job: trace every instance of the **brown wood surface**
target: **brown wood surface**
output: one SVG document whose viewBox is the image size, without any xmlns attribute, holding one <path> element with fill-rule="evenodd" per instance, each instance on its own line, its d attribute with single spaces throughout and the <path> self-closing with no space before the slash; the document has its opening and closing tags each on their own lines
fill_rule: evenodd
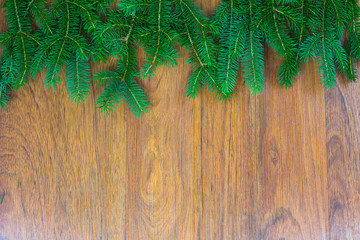
<svg viewBox="0 0 360 240">
<path fill-rule="evenodd" d="M 64 82 L 56 91 L 43 89 L 43 74 L 36 78 L 23 92 L 15 91 L 7 110 L 0 113 L 0 197 L 5 193 L 4 201 L 0 206 L 0 239 L 241 239 L 360 239 L 360 84 L 348 84 L 339 76 L 339 84 L 333 89 L 323 90 L 315 64 L 312 60 L 304 67 L 292 90 L 281 89 L 277 84 L 277 73 L 281 62 L 270 48 L 265 48 L 266 82 L 264 94 L 254 97 L 247 90 L 240 75 L 234 99 L 223 104 L 207 91 L 202 91 L 196 101 L 185 97 L 186 82 L 191 69 L 185 62 L 187 55 L 184 51 L 178 67 L 171 69 L 163 67 L 157 71 L 154 79 L 142 84 L 152 104 L 151 113 L 136 121 L 124 103 L 106 118 L 100 115 L 94 104 L 100 90 L 92 91 L 86 103 L 74 104 L 68 99 Z M 215 0 L 196 0 L 209 15 L 219 2 Z M 93 71 L 114 66 L 114 61 L 105 66 L 93 66 Z M 0 30 L 7 28 L 2 16 Z"/>
</svg>

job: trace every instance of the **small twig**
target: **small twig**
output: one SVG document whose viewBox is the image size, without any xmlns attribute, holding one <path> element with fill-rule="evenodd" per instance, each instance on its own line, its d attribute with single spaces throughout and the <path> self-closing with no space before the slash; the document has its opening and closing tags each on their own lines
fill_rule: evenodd
<svg viewBox="0 0 360 240">
<path fill-rule="evenodd" d="M 5 196 L 5 192 L 4 192 L 2 197 L 0 205 L 2 204 Z"/>
</svg>

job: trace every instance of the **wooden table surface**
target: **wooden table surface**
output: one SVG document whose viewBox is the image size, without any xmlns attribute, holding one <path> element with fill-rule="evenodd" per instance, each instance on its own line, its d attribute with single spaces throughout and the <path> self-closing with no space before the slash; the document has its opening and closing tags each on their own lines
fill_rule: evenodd
<svg viewBox="0 0 360 240">
<path fill-rule="evenodd" d="M 135 119 L 124 103 L 107 117 L 100 115 L 94 104 L 100 90 L 92 91 L 87 103 L 75 104 L 67 97 L 64 82 L 55 90 L 44 90 L 42 75 L 31 81 L 27 90 L 14 92 L 8 108 L 0 113 L 0 198 L 5 194 L 0 210 L 0 239 L 197 239 L 360 239 L 360 84 L 347 84 L 342 76 L 338 78 L 339 83 L 335 88 L 324 90 L 320 82 L 315 63 L 311 61 L 302 68 L 302 72 L 291 90 L 281 89 L 277 83 L 277 72 L 282 61 L 276 58 L 274 52 L 267 47 L 265 51 L 266 81 L 264 93 L 254 97 L 247 90 L 240 75 L 234 99 L 224 105 L 207 91 L 203 90 L 195 101 L 185 97 L 186 84 L 191 68 L 185 61 L 188 55 L 183 51 L 179 66 L 172 69 L 161 67 L 151 81 L 142 84 L 151 102 L 150 114 L 145 115 L 139 120 Z M 209 15 L 219 1 L 197 0 Z M 116 63 L 112 62 L 106 66 L 93 66 L 93 71 L 112 67 Z M 2 17 L 0 30 L 7 28 Z"/>
</svg>

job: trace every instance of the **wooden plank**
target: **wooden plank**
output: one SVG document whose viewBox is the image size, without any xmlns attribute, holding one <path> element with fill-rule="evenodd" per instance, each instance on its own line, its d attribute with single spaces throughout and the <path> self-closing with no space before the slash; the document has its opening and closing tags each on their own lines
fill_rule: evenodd
<svg viewBox="0 0 360 240">
<path fill-rule="evenodd" d="M 123 105 L 115 112 L 106 118 L 99 116 L 94 104 L 95 98 L 100 92 L 91 91 L 88 102 L 77 104 L 71 103 L 67 95 L 64 82 L 59 86 L 55 92 L 51 89 L 45 91 L 43 84 L 44 75 L 40 74 L 23 92 L 14 91 L 8 108 L 0 114 L 0 124 L 1 128 L 0 141 L 0 179 L 1 193 L 7 194 L 0 209 L 0 239 L 81 239 L 92 238 L 96 239 L 114 237 L 118 239 L 125 234 L 125 187 L 126 165 L 126 131 L 128 109 Z M 93 66 L 93 71 L 99 70 L 107 66 Z M 1 24 L 1 29 L 5 28 L 6 24 Z M 116 64 L 110 61 L 108 65 Z M 0 19 L 4 19 L 3 13 Z"/>
<path fill-rule="evenodd" d="M 202 132 L 202 169 L 201 173 L 202 179 L 202 193 L 203 197 L 202 202 L 201 235 L 199 239 L 257 239 L 259 230 L 258 227 L 260 223 L 259 214 L 259 176 L 257 171 L 259 163 L 259 129 L 258 98 L 250 94 L 240 83 L 236 88 L 235 99 L 224 104 L 220 102 L 208 93 L 203 95 Z"/>
<path fill-rule="evenodd" d="M 0 195 L 6 194 L 0 207 L 0 239 L 44 239 L 53 237 L 55 203 L 55 161 L 54 154 L 55 136 L 53 130 L 55 123 L 55 116 L 47 113 L 55 111 L 53 102 L 54 98 L 51 92 L 46 91 L 35 82 L 31 82 L 29 87 L 22 94 L 18 90 L 12 94 L 12 99 L 6 112 L 1 111 L 0 116 Z M 4 9 L 0 9 L 0 33 L 8 28 L 4 20 L 5 16 Z"/>
<path fill-rule="evenodd" d="M 327 146 L 326 144 L 327 156 L 328 183 L 329 205 L 328 215 L 329 225 L 329 239 L 360 239 L 360 136 L 360 86 L 357 84 L 346 84 L 342 78 L 341 83 L 333 89 L 329 89 L 325 91 L 326 107 L 326 124 Z"/>
<path fill-rule="evenodd" d="M 119 237 L 124 236 L 125 230 L 125 184 L 126 164 L 126 142 L 122 140 L 126 137 L 126 118 L 128 111 L 124 105 L 105 119 L 95 108 L 95 99 L 99 92 L 92 91 L 87 102 L 78 104 L 70 103 L 65 91 L 62 91 L 55 100 L 58 105 L 57 116 L 55 153 L 56 163 L 56 211 L 55 215 L 56 225 L 54 230 L 56 238 L 62 239 L 71 238 L 89 238 L 93 239 L 108 238 L 108 234 Z M 116 65 L 113 61 L 108 65 Z"/>
<path fill-rule="evenodd" d="M 129 124 L 127 140 L 128 144 L 126 202 L 126 239 L 191 239 L 192 233 L 196 232 L 199 183 L 198 169 L 200 160 L 200 149 L 196 147 L 200 142 L 200 122 L 197 118 L 199 110 L 199 99 L 194 101 L 185 97 L 186 81 L 190 71 L 190 67 L 183 58 L 179 60 L 179 67 L 171 69 L 164 67 L 158 69 L 153 79 L 144 84 L 152 105 L 150 114 L 142 116 L 141 120 L 132 119 L 132 124 Z"/>
<path fill-rule="evenodd" d="M 324 91 L 320 83 L 316 68 L 316 64 L 312 61 L 302 67 L 301 76 L 296 80 L 293 89 L 282 89 L 277 83 L 278 70 L 282 61 L 275 58 L 275 53 L 267 48 L 265 53 L 266 63 L 266 82 L 264 92 L 260 97 L 260 115 L 261 167 L 258 171 L 261 176 L 261 239 L 326 239 L 328 230 L 327 211 L 328 207 L 327 190 L 326 145 Z"/>
<path fill-rule="evenodd" d="M 199 239 L 258 239 L 259 227 L 259 179 L 258 170 L 260 145 L 259 140 L 259 106 L 258 97 L 251 95 L 243 84 L 242 74 L 239 70 L 238 83 L 235 90 L 234 99 L 229 100 L 225 105 L 208 92 L 202 93 L 202 137 L 201 141 L 202 157 L 202 168 L 201 172 L 202 186 L 202 215 L 200 224 L 201 228 Z M 221 1 L 203 1 L 199 5 L 209 16 Z"/>
<path fill-rule="evenodd" d="M 106 137 L 103 143 L 106 147 L 104 150 L 109 152 L 108 161 L 108 167 L 105 173 L 106 177 L 105 185 L 106 187 L 104 199 L 107 203 L 107 211 L 104 215 L 104 219 L 102 231 L 106 232 L 108 235 L 103 237 L 106 239 L 125 239 L 126 227 L 126 191 L 127 169 L 127 161 L 128 145 L 126 141 L 129 132 L 127 131 L 130 119 L 129 116 L 130 112 L 124 104 L 118 108 L 119 114 L 115 112 L 111 114 L 113 116 L 109 119 L 109 123 L 104 125 L 102 129 L 98 129 L 99 131 L 106 132 Z M 98 149 L 103 145 L 98 142 Z"/>
<path fill-rule="evenodd" d="M 44 91 L 44 88 L 32 84 L 21 94 L 18 92 L 13 95 L 7 111 L 0 114 L 0 188 L 1 194 L 5 193 L 4 201 L 0 208 L 0 238 L 3 234 L 11 239 L 22 239 L 47 238 L 52 236 L 52 229 L 55 223 L 54 219 L 55 205 L 55 169 L 54 146 L 56 142 L 53 130 L 56 121 L 53 115 L 46 113 L 55 111 L 54 105 L 51 103 L 54 99 L 49 92 Z"/>
</svg>

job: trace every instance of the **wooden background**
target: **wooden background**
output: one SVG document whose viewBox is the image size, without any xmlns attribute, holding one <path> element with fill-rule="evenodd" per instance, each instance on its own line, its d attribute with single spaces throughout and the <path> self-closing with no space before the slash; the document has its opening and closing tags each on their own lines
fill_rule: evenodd
<svg viewBox="0 0 360 240">
<path fill-rule="evenodd" d="M 234 100 L 222 104 L 206 91 L 202 91 L 195 101 L 185 97 L 186 82 L 191 68 L 182 58 L 177 68 L 161 67 L 152 81 L 142 84 L 152 103 L 151 113 L 136 121 L 124 104 L 108 117 L 100 115 L 93 104 L 100 91 L 93 91 L 85 104 L 74 104 L 68 99 L 64 82 L 56 91 L 44 89 L 42 75 L 30 83 L 24 92 L 14 91 L 8 109 L 0 114 L 0 197 L 5 193 L 4 201 L 0 206 L 0 239 L 241 239 L 360 239 L 360 84 L 348 84 L 339 76 L 339 84 L 333 89 L 323 90 L 316 70 L 317 64 L 312 61 L 305 65 L 293 89 L 280 89 L 276 82 L 278 69 L 281 63 L 270 49 L 266 48 L 266 85 L 263 95 L 253 97 L 242 84 L 243 80 L 240 75 Z M 219 0 L 197 0 L 209 15 Z M 105 66 L 93 66 L 94 70 L 105 69 L 116 63 Z M 1 16 L 1 30 L 7 29 Z"/>
</svg>

